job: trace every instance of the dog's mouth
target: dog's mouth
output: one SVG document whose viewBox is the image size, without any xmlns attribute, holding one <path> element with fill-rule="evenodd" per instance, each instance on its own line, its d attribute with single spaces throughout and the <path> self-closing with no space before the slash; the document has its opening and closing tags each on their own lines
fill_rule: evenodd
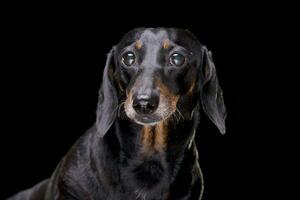
<svg viewBox="0 0 300 200">
<path fill-rule="evenodd" d="M 176 108 L 174 108 L 168 104 L 160 103 L 157 110 L 153 113 L 149 114 L 140 114 L 136 112 L 135 111 L 129 103 L 125 103 L 125 112 L 128 118 L 132 119 L 135 123 L 142 125 L 148 125 L 153 126 L 169 118 L 175 112 Z"/>
</svg>

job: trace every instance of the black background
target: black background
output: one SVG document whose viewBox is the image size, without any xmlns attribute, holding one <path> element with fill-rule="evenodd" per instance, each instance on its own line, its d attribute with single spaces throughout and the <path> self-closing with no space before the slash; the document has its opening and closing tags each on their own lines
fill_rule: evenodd
<svg viewBox="0 0 300 200">
<path fill-rule="evenodd" d="M 262 143 L 264 99 L 264 83 L 263 78 L 264 66 L 260 64 L 260 56 L 256 48 L 263 40 L 262 28 L 268 25 L 258 15 L 260 10 L 253 10 L 247 5 L 225 8 L 219 5 L 221 11 L 214 9 L 213 5 L 189 5 L 181 3 L 172 8 L 167 6 L 145 11 L 146 5 L 126 8 L 122 6 L 118 9 L 114 7 L 98 6 L 92 10 L 82 9 L 80 5 L 63 7 L 59 6 L 34 8 L 12 7 L 4 18 L 3 30 L 6 34 L 4 38 L 5 46 L 4 63 L 1 67 L 2 106 L 1 135 L 1 184 L 6 186 L 0 190 L 1 199 L 33 185 L 43 179 L 50 176 L 60 159 L 81 134 L 94 123 L 98 91 L 101 81 L 101 76 L 107 53 L 128 30 L 137 27 L 182 27 L 190 30 L 212 51 L 220 83 L 224 91 L 224 98 L 228 113 L 226 135 L 222 136 L 209 120 L 203 114 L 197 138 L 201 163 L 206 181 L 205 199 L 241 199 L 258 195 L 258 174 L 263 174 L 258 150 Z"/>
</svg>

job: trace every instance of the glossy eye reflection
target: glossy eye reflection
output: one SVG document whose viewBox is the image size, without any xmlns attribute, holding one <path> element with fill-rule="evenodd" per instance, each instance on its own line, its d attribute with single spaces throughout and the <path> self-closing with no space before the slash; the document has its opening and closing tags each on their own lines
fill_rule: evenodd
<svg viewBox="0 0 300 200">
<path fill-rule="evenodd" d="M 122 57 L 122 61 L 126 66 L 130 66 L 134 64 L 135 62 L 135 56 L 133 52 L 129 51 L 129 52 L 124 53 Z"/>
<path fill-rule="evenodd" d="M 170 57 L 170 64 L 173 65 L 178 66 L 182 66 L 185 62 L 185 56 L 179 53 L 173 53 Z"/>
</svg>

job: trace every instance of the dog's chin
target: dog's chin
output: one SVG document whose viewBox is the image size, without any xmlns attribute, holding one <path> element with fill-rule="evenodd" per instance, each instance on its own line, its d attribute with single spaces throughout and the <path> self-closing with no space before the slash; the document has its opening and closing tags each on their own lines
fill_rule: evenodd
<svg viewBox="0 0 300 200">
<path fill-rule="evenodd" d="M 154 116 L 148 115 L 136 115 L 133 120 L 138 124 L 145 126 L 143 125 L 153 126 L 159 123 L 162 119 Z"/>
</svg>

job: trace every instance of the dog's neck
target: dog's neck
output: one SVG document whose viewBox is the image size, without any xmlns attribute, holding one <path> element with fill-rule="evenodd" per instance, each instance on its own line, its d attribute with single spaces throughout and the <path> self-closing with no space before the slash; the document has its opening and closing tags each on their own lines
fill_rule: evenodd
<svg viewBox="0 0 300 200">
<path fill-rule="evenodd" d="M 173 120 L 169 120 L 159 123 L 154 126 L 143 126 L 135 123 L 127 118 L 117 118 L 113 126 L 110 134 L 115 134 L 104 138 L 104 139 L 115 140 L 114 152 L 116 157 L 118 157 L 122 169 L 119 169 L 120 175 L 120 181 L 124 181 L 128 187 L 143 193 L 144 192 L 154 191 L 157 192 L 167 191 L 180 169 L 181 163 L 183 161 L 185 152 L 189 148 L 190 144 L 193 139 L 195 130 L 198 124 L 199 118 L 197 113 L 195 116 L 189 119 L 182 119 L 178 121 Z"/>
</svg>

